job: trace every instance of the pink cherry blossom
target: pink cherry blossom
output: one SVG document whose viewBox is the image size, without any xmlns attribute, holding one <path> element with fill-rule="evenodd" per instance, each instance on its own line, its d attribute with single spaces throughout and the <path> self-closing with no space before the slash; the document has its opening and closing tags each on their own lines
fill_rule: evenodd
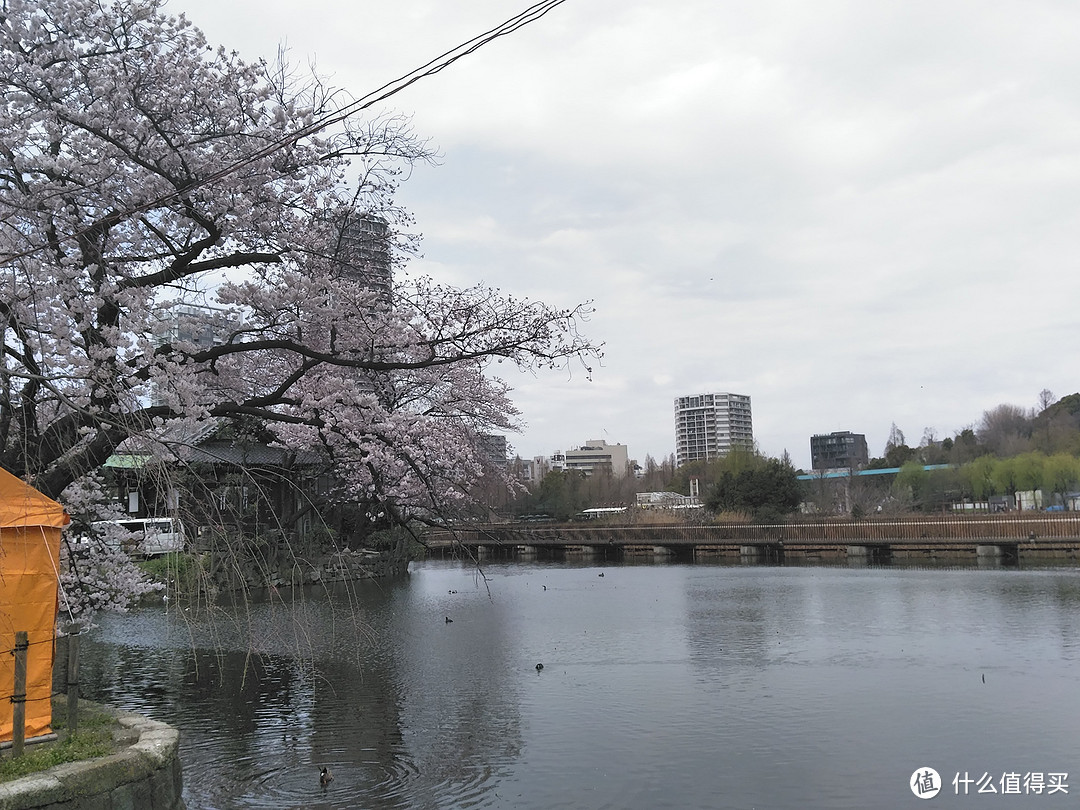
<svg viewBox="0 0 1080 810">
<path fill-rule="evenodd" d="M 391 290 L 373 283 L 379 269 L 349 246 L 358 222 L 388 223 L 387 250 L 398 267 L 415 248 L 409 215 L 394 202 L 396 187 L 409 163 L 431 159 L 432 152 L 400 116 L 336 120 L 349 95 L 284 64 L 248 63 L 224 49 L 212 50 L 198 29 L 163 12 L 160 0 L 4 0 L 0 7 L 0 314 L 5 326 L 0 384 L 0 450 L 3 466 L 56 497 L 98 470 L 123 441 L 152 438 L 177 419 L 193 423 L 219 416 L 260 419 L 282 446 L 319 449 L 332 463 L 344 497 L 382 505 L 399 518 L 438 510 L 466 496 L 482 467 L 476 435 L 513 430 L 520 422 L 506 383 L 492 372 L 495 360 L 525 369 L 576 367 L 586 373 L 599 348 L 577 330 L 589 307 L 556 308 L 480 286 L 460 289 L 398 273 Z M 201 314 L 177 316 L 176 302 L 206 305 Z M 191 340 L 197 328 L 215 339 Z"/>
</svg>

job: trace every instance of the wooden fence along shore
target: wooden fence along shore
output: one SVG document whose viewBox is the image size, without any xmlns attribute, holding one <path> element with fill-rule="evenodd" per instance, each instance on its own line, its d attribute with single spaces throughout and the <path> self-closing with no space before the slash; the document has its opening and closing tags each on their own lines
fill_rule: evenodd
<svg viewBox="0 0 1080 810">
<path fill-rule="evenodd" d="M 491 524 L 429 534 L 425 539 L 430 553 L 439 557 L 461 551 L 489 556 L 580 555 L 610 559 L 647 554 L 697 559 L 719 556 L 791 561 L 801 558 L 852 558 L 885 561 L 896 559 L 929 559 L 1080 560 L 1080 513 L 1020 513 L 1000 516 L 956 516 L 815 520 L 768 524 L 681 524 L 659 525 L 611 524 Z"/>
</svg>

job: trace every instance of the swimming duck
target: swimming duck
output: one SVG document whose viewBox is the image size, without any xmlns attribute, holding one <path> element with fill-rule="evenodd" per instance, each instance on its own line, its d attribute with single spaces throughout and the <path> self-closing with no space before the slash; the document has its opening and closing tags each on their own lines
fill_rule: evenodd
<svg viewBox="0 0 1080 810">
<path fill-rule="evenodd" d="M 326 787 L 334 778 L 329 768 L 322 766 L 320 769 L 320 786 Z"/>
<path fill-rule="evenodd" d="M 452 623 L 453 621 L 452 619 L 447 616 L 446 618 L 445 616 L 445 623 Z"/>
<path fill-rule="evenodd" d="M 536 666 L 536 671 L 539 672 L 544 669 L 544 667 L 543 663 L 537 663 Z"/>
</svg>

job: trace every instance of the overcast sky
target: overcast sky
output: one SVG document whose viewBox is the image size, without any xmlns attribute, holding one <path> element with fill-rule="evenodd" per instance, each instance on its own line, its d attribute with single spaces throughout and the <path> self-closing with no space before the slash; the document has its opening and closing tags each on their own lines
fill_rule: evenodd
<svg viewBox="0 0 1080 810">
<path fill-rule="evenodd" d="M 510 376 L 527 428 L 510 442 L 525 458 L 599 439 L 626 444 L 632 459 L 674 452 L 673 399 L 680 395 L 727 390 L 752 396 L 754 435 L 762 451 L 809 468 L 809 435 L 845 429 L 866 434 L 871 456 L 880 455 L 894 421 L 914 446 L 929 426 L 943 439 L 1003 402 L 1033 408 L 1043 388 L 1060 397 L 1078 390 L 1080 319 L 1080 5 L 1074 2 L 757 0 L 749 4 L 706 0 L 569 0 L 543 18 L 392 98 L 387 109 L 412 116 L 415 129 L 441 152 L 440 166 L 418 166 L 399 194 L 425 240 L 414 269 L 462 286 L 479 282 L 558 305 L 596 302 L 586 333 L 607 346 L 591 382 L 581 372 Z M 169 0 L 168 11 L 184 13 L 211 38 L 251 59 L 274 56 L 279 43 L 358 97 L 522 11 L 528 0 L 306 0 Z"/>
</svg>

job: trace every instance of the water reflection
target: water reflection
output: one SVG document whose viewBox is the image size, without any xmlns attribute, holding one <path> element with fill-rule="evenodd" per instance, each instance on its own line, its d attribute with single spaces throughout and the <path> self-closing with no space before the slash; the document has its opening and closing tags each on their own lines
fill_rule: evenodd
<svg viewBox="0 0 1080 810">
<path fill-rule="evenodd" d="M 426 563 L 400 582 L 367 583 L 335 593 L 278 594 L 205 612 L 149 610 L 107 621 L 85 645 L 86 694 L 179 725 L 189 810 L 240 808 L 584 808 L 845 807 L 892 806 L 911 799 L 906 780 L 916 765 L 949 770 L 1068 770 L 1080 736 L 1080 710 L 1072 696 L 1080 627 L 1080 579 L 1074 571 L 576 565 L 514 562 L 489 566 L 485 580 L 466 564 Z M 318 765 L 330 765 L 336 778 L 326 791 L 318 785 Z M 961 801 L 941 794 L 937 804 Z M 1039 808 L 1057 800 L 1042 795 Z"/>
<path fill-rule="evenodd" d="M 355 807 L 361 802 L 384 808 L 458 806 L 483 793 L 497 772 L 499 762 L 516 760 L 521 744 L 513 691 L 504 681 L 506 649 L 496 611 L 462 612 L 457 624 L 444 624 L 442 604 L 431 605 L 422 589 L 392 583 L 330 593 L 276 594 L 194 616 L 184 611 L 147 611 L 106 622 L 88 643 L 83 672 L 87 695 L 181 725 L 188 807 Z M 318 765 L 330 764 L 336 777 L 328 790 L 318 789 Z"/>
</svg>

